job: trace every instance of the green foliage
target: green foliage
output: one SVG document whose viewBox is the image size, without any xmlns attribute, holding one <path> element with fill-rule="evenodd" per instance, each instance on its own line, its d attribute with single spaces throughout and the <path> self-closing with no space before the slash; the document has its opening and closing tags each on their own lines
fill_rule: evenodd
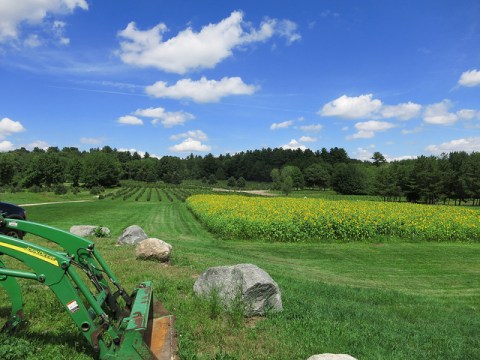
<svg viewBox="0 0 480 360">
<path fill-rule="evenodd" d="M 366 170 L 359 165 L 355 164 L 338 164 L 334 169 L 334 173 L 332 179 L 332 188 L 336 191 L 341 194 L 347 195 L 364 194 L 368 194 L 369 179 Z"/>
<path fill-rule="evenodd" d="M 54 186 L 54 192 L 56 195 L 60 195 L 67 194 L 68 192 L 68 188 L 63 184 L 58 184 Z"/>
<path fill-rule="evenodd" d="M 114 186 L 118 184 L 121 171 L 121 166 L 119 162 L 112 153 L 111 154 L 99 151 L 94 151 L 85 156 L 83 171 L 83 178 L 86 187 L 102 186 L 107 187 Z"/>
<path fill-rule="evenodd" d="M 108 233 L 104 231 L 103 226 L 97 226 L 94 231 L 94 236 L 98 238 L 104 238 L 108 236 Z"/>
<path fill-rule="evenodd" d="M 95 186 L 90 189 L 90 194 L 94 195 L 98 195 L 102 194 L 105 190 L 106 189 L 102 186 Z"/>
<path fill-rule="evenodd" d="M 246 183 L 246 182 L 244 178 L 242 177 L 240 177 L 239 179 L 238 177 L 237 184 L 238 187 L 243 189 L 244 187 L 245 189 Z"/>
<path fill-rule="evenodd" d="M 232 176 L 228 179 L 227 184 L 227 186 L 230 187 L 235 187 L 237 186 L 237 182 L 235 178 Z"/>
<path fill-rule="evenodd" d="M 217 180 L 215 176 L 216 175 L 211 174 L 208 179 L 208 184 L 213 185 L 217 184 Z"/>
</svg>

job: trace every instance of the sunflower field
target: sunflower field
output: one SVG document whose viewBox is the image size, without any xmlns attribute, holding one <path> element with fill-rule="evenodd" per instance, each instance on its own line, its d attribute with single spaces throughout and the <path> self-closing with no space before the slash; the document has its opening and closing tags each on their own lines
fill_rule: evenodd
<svg viewBox="0 0 480 360">
<path fill-rule="evenodd" d="M 187 206 L 200 221 L 212 232 L 225 239 L 253 239 L 286 242 L 299 242 L 368 241 L 380 236 L 390 236 L 404 239 L 408 241 L 457 241 L 480 242 L 480 212 L 473 209 L 449 206 L 437 206 L 403 203 L 364 201 L 314 199 L 306 198 L 285 198 L 246 197 L 235 195 L 193 195 L 187 199 Z"/>
</svg>

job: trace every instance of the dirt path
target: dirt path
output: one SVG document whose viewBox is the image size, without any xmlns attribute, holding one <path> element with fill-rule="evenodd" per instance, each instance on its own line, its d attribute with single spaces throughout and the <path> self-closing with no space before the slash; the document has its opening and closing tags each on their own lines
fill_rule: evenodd
<svg viewBox="0 0 480 360">
<path fill-rule="evenodd" d="M 25 206 L 31 206 L 46 205 L 53 204 L 70 203 L 88 202 L 92 201 L 94 200 L 76 200 L 72 201 L 65 201 L 49 202 L 39 203 L 23 204 L 17 205 L 22 207 Z"/>
<path fill-rule="evenodd" d="M 268 196 L 272 197 L 273 196 L 277 196 L 277 194 L 273 194 L 271 193 L 267 190 L 234 190 L 218 188 L 212 188 L 213 191 L 224 192 L 236 192 L 245 193 L 263 196 Z"/>
</svg>

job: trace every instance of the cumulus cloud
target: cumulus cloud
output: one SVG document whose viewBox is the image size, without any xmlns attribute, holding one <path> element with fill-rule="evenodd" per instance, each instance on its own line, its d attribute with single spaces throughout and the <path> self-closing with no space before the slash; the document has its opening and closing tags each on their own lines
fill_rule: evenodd
<svg viewBox="0 0 480 360">
<path fill-rule="evenodd" d="M 460 119 L 465 120 L 471 120 L 476 118 L 480 119 L 480 111 L 475 110 L 471 109 L 463 109 L 456 112 L 456 114 Z"/>
<path fill-rule="evenodd" d="M 0 141 L 0 152 L 5 152 L 9 151 L 14 150 L 14 145 L 10 141 L 4 140 L 2 141 Z"/>
<path fill-rule="evenodd" d="M 211 150 L 211 147 L 202 143 L 201 141 L 191 138 L 187 138 L 182 142 L 173 146 L 169 147 L 169 150 L 173 152 L 207 152 Z"/>
<path fill-rule="evenodd" d="M 475 69 L 474 69 L 462 73 L 461 77 L 458 81 L 458 85 L 467 87 L 471 87 L 480 86 L 480 71 Z"/>
<path fill-rule="evenodd" d="M 20 33 L 20 27 L 22 23 L 27 23 L 36 25 L 40 24 L 51 15 L 64 14 L 68 14 L 73 12 L 77 8 L 88 10 L 88 5 L 86 0 L 24 0 L 20 1 L 0 1 L 0 42 L 19 39 Z"/>
<path fill-rule="evenodd" d="M 305 150 L 308 148 L 306 146 L 298 142 L 297 140 L 293 139 L 288 143 L 280 147 L 283 149 L 288 150 L 294 150 L 298 149 Z"/>
<path fill-rule="evenodd" d="M 152 96 L 159 98 L 190 99 L 198 103 L 218 102 L 222 97 L 234 95 L 250 95 L 259 89 L 257 86 L 245 84 L 240 77 L 225 77 L 220 80 L 207 80 L 204 76 L 200 80 L 196 81 L 189 79 L 180 79 L 175 85 L 169 86 L 165 81 L 159 81 L 145 89 L 146 93 Z"/>
<path fill-rule="evenodd" d="M 304 125 L 299 127 L 300 129 L 301 130 L 307 132 L 317 132 L 323 129 L 323 125 L 319 124 L 313 124 L 311 125 Z"/>
<path fill-rule="evenodd" d="M 424 113 L 423 119 L 425 123 L 439 125 L 451 125 L 458 121 L 459 118 L 457 114 L 449 112 L 449 110 L 452 106 L 452 103 L 448 100 L 444 100 L 438 103 L 426 106 Z"/>
<path fill-rule="evenodd" d="M 130 22 L 127 27 L 119 32 L 118 36 L 123 39 L 120 43 L 119 55 L 123 62 L 132 65 L 142 67 L 154 67 L 169 72 L 183 74 L 189 71 L 204 68 L 214 68 L 218 63 L 231 56 L 234 49 L 256 42 L 263 42 L 276 35 L 283 37 L 290 43 L 299 40 L 300 36 L 296 31 L 296 24 L 288 20 L 267 19 L 262 22 L 257 30 L 243 20 L 244 14 L 240 11 L 234 11 L 226 18 L 217 23 L 206 25 L 199 32 L 195 32 L 191 27 L 181 31 L 174 37 L 164 41 L 163 36 L 168 30 L 165 24 L 161 23 L 148 30 L 139 30 L 134 22 Z"/>
<path fill-rule="evenodd" d="M 346 138 L 348 139 L 374 138 L 376 132 L 386 131 L 396 126 L 389 122 L 371 120 L 366 122 L 359 122 L 355 124 L 355 128 L 359 131 L 356 133 Z"/>
<path fill-rule="evenodd" d="M 360 147 L 356 149 L 353 154 L 355 159 L 361 160 L 364 161 L 371 161 L 373 154 L 371 150 L 372 148 L 373 150 L 374 146 L 370 146 L 370 148 L 364 148 Z"/>
<path fill-rule="evenodd" d="M 288 120 L 290 121 L 286 121 L 278 123 L 273 123 L 270 127 L 271 130 L 274 130 L 287 128 L 293 125 L 294 121 L 292 120 Z"/>
<path fill-rule="evenodd" d="M 333 116 L 346 119 L 360 119 L 365 118 L 384 119 L 395 118 L 399 120 L 409 120 L 419 116 L 422 108 L 422 106 L 412 102 L 402 103 L 395 105 L 384 105 L 381 100 L 373 98 L 373 94 L 366 94 L 355 97 L 351 97 L 344 95 L 325 104 L 317 113 L 322 116 Z"/>
<path fill-rule="evenodd" d="M 125 115 L 127 116 L 122 116 L 117 119 L 117 123 L 125 125 L 143 125 L 143 120 L 135 116 L 129 115 Z"/>
<path fill-rule="evenodd" d="M 32 150 L 36 148 L 46 150 L 51 146 L 45 141 L 41 140 L 37 140 L 27 145 L 27 149 Z"/>
<path fill-rule="evenodd" d="M 351 97 L 344 95 L 324 105 L 317 113 L 322 116 L 334 116 L 349 119 L 358 119 L 368 117 L 372 117 L 376 112 L 380 110 L 382 106 L 382 102 L 377 99 L 373 99 L 373 94 L 368 94 L 364 95 L 361 95 L 357 97 Z"/>
<path fill-rule="evenodd" d="M 474 152 L 480 152 L 480 137 L 469 137 L 465 138 L 457 139 L 437 145 L 430 145 L 426 147 L 426 151 L 431 153 L 436 154 L 446 153 L 459 151 Z"/>
<path fill-rule="evenodd" d="M 358 130 L 368 131 L 372 131 L 376 132 L 381 131 L 385 131 L 395 127 L 395 125 L 389 122 L 387 122 L 371 120 L 372 121 L 363 122 L 359 122 L 355 124 L 355 128 Z"/>
<path fill-rule="evenodd" d="M 381 110 L 381 114 L 383 118 L 396 118 L 400 120 L 409 120 L 416 117 L 420 114 L 422 107 L 421 105 L 410 102 L 404 103 L 392 106 L 384 106 Z"/>
<path fill-rule="evenodd" d="M 184 111 L 169 112 L 160 106 L 156 108 L 138 109 L 132 114 L 136 116 L 126 116 L 129 118 L 136 118 L 141 121 L 143 120 L 137 118 L 137 116 L 141 117 L 152 118 L 151 123 L 154 125 L 161 124 L 165 127 L 168 128 L 179 125 L 183 125 L 186 121 L 194 119 L 195 117 L 194 115 Z"/>
<path fill-rule="evenodd" d="M 204 141 L 209 140 L 207 136 L 203 131 L 199 130 L 192 130 L 186 132 L 174 135 L 173 135 L 169 138 L 172 140 L 178 140 L 184 138 L 190 138 L 202 141 Z"/>
<path fill-rule="evenodd" d="M 12 120 L 8 118 L 3 118 L 0 122 L 0 140 L 4 140 L 7 137 L 15 133 L 17 133 L 25 131 L 25 129 L 21 123 L 17 121 Z"/>
<path fill-rule="evenodd" d="M 307 136 L 303 136 L 299 138 L 300 142 L 316 142 L 317 140 L 318 139 L 313 137 Z"/>
</svg>

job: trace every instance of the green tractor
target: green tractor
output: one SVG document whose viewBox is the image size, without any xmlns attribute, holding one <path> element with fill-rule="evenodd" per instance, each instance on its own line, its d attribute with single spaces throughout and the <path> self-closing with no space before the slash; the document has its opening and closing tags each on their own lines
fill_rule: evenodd
<svg viewBox="0 0 480 360">
<path fill-rule="evenodd" d="M 176 359 L 176 344 L 173 325 L 174 317 L 167 312 L 160 303 L 154 302 L 151 281 L 146 281 L 138 284 L 132 293 L 128 293 L 121 285 L 104 260 L 96 250 L 93 242 L 65 231 L 37 223 L 0 216 L 0 227 L 17 231 L 36 235 L 60 246 L 63 250 L 59 251 L 17 238 L 0 234 L 0 255 L 11 257 L 21 261 L 30 271 L 8 268 L 0 257 L 0 285 L 4 287 L 12 305 L 11 314 L 1 331 L 12 332 L 24 319 L 21 289 L 16 278 L 30 279 L 47 286 L 51 289 L 100 359 L 134 359 L 169 360 Z"/>
</svg>

